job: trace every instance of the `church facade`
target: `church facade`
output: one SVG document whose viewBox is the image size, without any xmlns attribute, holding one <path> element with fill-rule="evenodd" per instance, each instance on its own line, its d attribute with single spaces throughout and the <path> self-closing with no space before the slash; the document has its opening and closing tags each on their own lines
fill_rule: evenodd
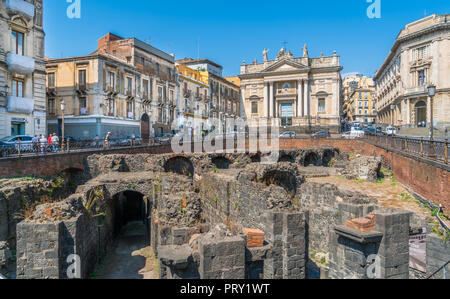
<svg viewBox="0 0 450 299">
<path fill-rule="evenodd" d="M 275 126 L 278 121 L 281 130 L 295 131 L 299 133 L 308 133 L 323 130 L 328 130 L 332 133 L 338 133 L 341 125 L 341 73 L 340 57 L 336 54 L 327 57 L 322 54 L 320 58 L 310 58 L 305 44 L 302 57 L 296 57 L 289 51 L 282 47 L 275 60 L 269 60 L 267 49 L 263 53 L 264 62 L 260 63 L 256 61 L 251 64 L 242 63 L 239 77 L 241 81 L 241 92 L 245 106 L 245 113 L 249 123 L 260 124 L 266 122 L 273 125 L 275 119 Z"/>
</svg>

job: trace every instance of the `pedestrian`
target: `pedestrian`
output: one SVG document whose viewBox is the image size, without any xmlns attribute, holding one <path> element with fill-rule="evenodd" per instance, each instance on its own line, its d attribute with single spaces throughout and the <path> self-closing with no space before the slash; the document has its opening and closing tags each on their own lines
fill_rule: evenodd
<svg viewBox="0 0 450 299">
<path fill-rule="evenodd" d="M 52 151 L 52 134 L 50 134 L 47 140 L 48 149 L 51 153 Z"/>
<path fill-rule="evenodd" d="M 48 142 L 46 137 L 43 135 L 41 135 L 40 139 L 41 153 L 44 154 L 46 153 L 47 146 L 47 142 Z"/>
<path fill-rule="evenodd" d="M 59 139 L 57 135 L 55 134 L 57 133 L 53 133 L 53 137 L 52 135 L 51 140 L 53 148 L 54 153 L 55 152 L 59 152 Z"/>
<path fill-rule="evenodd" d="M 100 147 L 100 143 L 98 142 L 100 142 L 100 138 L 97 134 L 96 137 L 94 139 L 95 142 L 94 143 L 96 148 Z"/>
<path fill-rule="evenodd" d="M 133 133 L 131 137 L 131 146 L 133 147 L 135 144 L 136 137 L 134 133 Z"/>
<path fill-rule="evenodd" d="M 35 152 L 37 155 L 39 152 L 39 139 L 37 135 L 36 135 L 32 138 L 32 142 L 33 152 Z"/>
<path fill-rule="evenodd" d="M 105 138 L 105 140 L 104 147 L 108 149 L 110 147 L 110 143 L 111 135 L 112 135 L 111 132 L 108 132 Z"/>
</svg>

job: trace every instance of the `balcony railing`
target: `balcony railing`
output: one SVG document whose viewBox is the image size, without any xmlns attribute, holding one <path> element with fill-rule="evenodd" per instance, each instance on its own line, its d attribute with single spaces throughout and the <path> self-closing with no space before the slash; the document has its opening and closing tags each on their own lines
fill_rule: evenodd
<svg viewBox="0 0 450 299">
<path fill-rule="evenodd" d="M 21 0 L 6 0 L 6 9 L 8 14 L 13 15 L 17 14 L 22 16 L 29 20 L 30 20 L 34 17 L 35 13 L 35 6 L 32 4 L 28 2 Z"/>
<path fill-rule="evenodd" d="M 19 113 L 28 114 L 32 114 L 34 109 L 34 99 L 30 98 L 25 98 L 12 96 L 8 96 L 8 112 Z"/>
<path fill-rule="evenodd" d="M 7 61 L 8 69 L 12 72 L 14 72 L 25 75 L 29 75 L 33 73 L 35 69 L 35 61 L 33 58 L 20 55 L 11 53 L 7 53 Z"/>
</svg>

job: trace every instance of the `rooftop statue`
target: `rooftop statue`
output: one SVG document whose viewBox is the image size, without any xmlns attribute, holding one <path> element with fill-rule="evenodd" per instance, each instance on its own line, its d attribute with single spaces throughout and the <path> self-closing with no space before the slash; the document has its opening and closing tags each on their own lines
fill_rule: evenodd
<svg viewBox="0 0 450 299">
<path fill-rule="evenodd" d="M 264 62 L 267 62 L 268 60 L 268 54 L 269 50 L 265 49 L 264 50 L 263 52 Z"/>
<path fill-rule="evenodd" d="M 308 51 L 307 45 L 305 43 L 303 50 L 303 57 L 308 57 L 309 56 Z"/>
</svg>

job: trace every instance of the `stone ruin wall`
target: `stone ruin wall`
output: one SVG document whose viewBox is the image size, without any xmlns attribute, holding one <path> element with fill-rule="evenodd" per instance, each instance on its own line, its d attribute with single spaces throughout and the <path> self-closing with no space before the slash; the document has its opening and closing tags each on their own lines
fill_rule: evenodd
<svg viewBox="0 0 450 299">
<path fill-rule="evenodd" d="M 111 225 L 114 212 L 110 203 L 115 194 L 128 190 L 142 193 L 148 206 L 148 222 L 151 244 L 160 261 L 160 278 L 307 278 L 306 267 L 310 250 L 330 252 L 331 268 L 346 269 L 339 261 L 354 260 L 365 254 L 354 253 L 358 246 L 350 242 L 340 242 L 334 227 L 343 226 L 348 220 L 363 217 L 379 209 L 375 201 L 360 194 L 337 189 L 334 185 L 306 183 L 299 166 L 307 163 L 319 166 L 334 166 L 341 169 L 344 176 L 375 179 L 382 160 L 373 158 L 360 159 L 365 173 L 354 171 L 356 162 L 345 168 L 346 155 L 332 148 L 320 148 L 281 152 L 280 159 L 281 163 L 267 166 L 257 163 L 261 158 L 260 154 L 213 155 L 203 154 L 187 156 L 167 155 L 132 155 L 90 156 L 86 162 L 90 181 L 78 187 L 77 194 L 67 199 L 75 211 L 93 188 L 102 188 L 107 203 L 102 207 L 106 213 L 105 223 L 100 229 L 84 210 L 74 217 L 53 223 L 25 222 L 18 225 L 18 235 L 21 243 L 18 247 L 18 278 L 65 278 L 67 256 L 76 253 L 83 257 L 82 276 L 87 278 L 99 256 L 99 248 L 106 251 L 112 240 Z M 259 229 L 264 232 L 265 242 L 262 247 L 247 248 L 248 236 L 242 233 L 243 228 Z M 397 244 L 379 242 L 378 248 L 386 247 L 387 256 Z M 45 242 L 42 237 L 47 233 L 57 238 L 51 242 Z M 360 269 L 350 267 L 345 275 L 356 275 Z M 377 226 L 377 231 L 383 236 L 392 233 Z M 336 278 L 341 278 L 342 274 L 330 274 Z M 397 263 L 404 267 L 404 259 Z M 406 235 L 403 229 L 398 232 Z M 341 258 L 336 262 L 335 255 Z"/>
</svg>

